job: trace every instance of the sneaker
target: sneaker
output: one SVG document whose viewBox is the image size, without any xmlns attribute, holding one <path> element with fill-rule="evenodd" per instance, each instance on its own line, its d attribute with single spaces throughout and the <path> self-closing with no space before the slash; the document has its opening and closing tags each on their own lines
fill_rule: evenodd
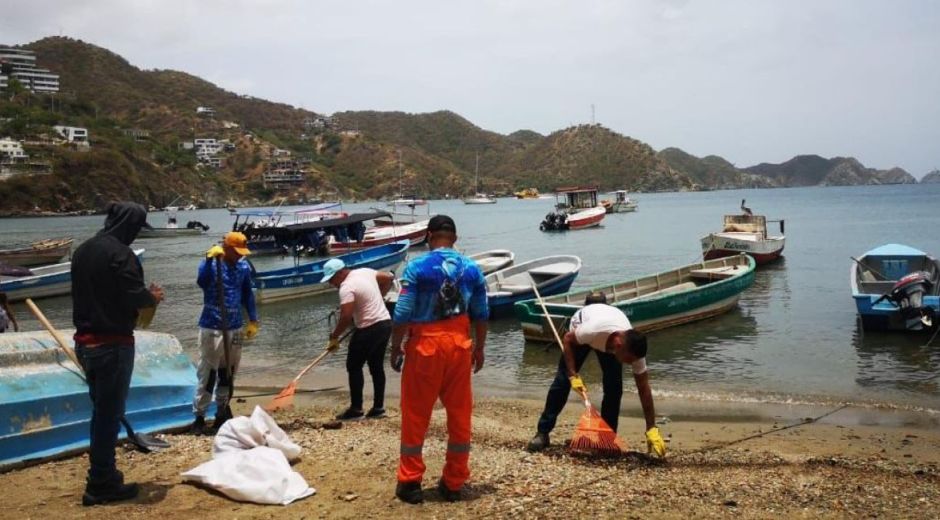
<svg viewBox="0 0 940 520">
<path fill-rule="evenodd" d="M 139 485 L 135 483 L 124 484 L 123 480 L 123 475 L 118 470 L 113 478 L 102 483 L 94 484 L 90 482 L 87 483 L 82 499 L 83 506 L 91 506 L 132 499 L 139 495 Z"/>
<path fill-rule="evenodd" d="M 196 435 L 205 435 L 207 431 L 206 423 L 204 416 L 196 416 L 194 422 L 190 425 L 189 433 Z"/>
<path fill-rule="evenodd" d="M 363 417 L 364 413 L 361 409 L 358 410 L 350 408 L 342 413 L 336 416 L 336 419 L 341 421 L 358 419 Z"/>
<path fill-rule="evenodd" d="M 538 452 L 543 450 L 550 445 L 549 434 L 547 433 L 538 432 L 529 442 L 526 449 L 530 452 Z"/>
<path fill-rule="evenodd" d="M 378 408 L 372 407 L 366 414 L 366 418 L 380 418 L 386 416 L 386 410 L 383 408 Z"/>
<path fill-rule="evenodd" d="M 456 502 L 461 500 L 461 490 L 450 490 L 445 484 L 443 478 L 441 478 L 438 483 L 437 489 L 439 494 L 445 501 L 450 502 Z"/>
<path fill-rule="evenodd" d="M 424 501 L 423 491 L 420 482 L 400 482 L 396 485 L 395 496 L 402 501 L 411 504 L 418 504 Z"/>
</svg>

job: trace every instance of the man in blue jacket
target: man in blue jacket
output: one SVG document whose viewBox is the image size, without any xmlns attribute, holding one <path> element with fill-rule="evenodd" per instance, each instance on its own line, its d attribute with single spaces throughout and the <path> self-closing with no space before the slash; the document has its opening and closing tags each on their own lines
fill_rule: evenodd
<svg viewBox="0 0 940 520">
<path fill-rule="evenodd" d="M 225 235 L 222 246 L 213 246 L 198 266 L 197 284 L 203 289 L 204 305 L 199 324 L 200 359 L 197 368 L 198 384 L 196 388 L 193 403 L 195 420 L 190 431 L 196 434 L 206 433 L 205 415 L 214 394 L 217 410 L 213 430 L 217 429 L 232 416 L 229 400 L 231 396 L 232 379 L 239 365 L 243 340 L 252 338 L 258 333 L 259 325 L 251 281 L 252 268 L 245 258 L 249 253 L 246 236 L 239 232 L 230 232 Z M 242 310 L 243 306 L 248 315 L 248 324 L 244 325 Z M 220 300 L 224 301 L 224 305 L 220 306 Z"/>
</svg>

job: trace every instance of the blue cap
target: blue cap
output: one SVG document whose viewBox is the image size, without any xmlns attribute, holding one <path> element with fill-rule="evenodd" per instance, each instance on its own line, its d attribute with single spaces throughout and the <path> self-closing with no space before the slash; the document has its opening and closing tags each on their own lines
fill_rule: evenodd
<svg viewBox="0 0 940 520">
<path fill-rule="evenodd" d="M 323 270 L 324 274 L 321 280 L 322 283 L 326 283 L 338 272 L 345 268 L 346 268 L 346 264 L 341 259 L 333 258 L 324 263 Z"/>
</svg>

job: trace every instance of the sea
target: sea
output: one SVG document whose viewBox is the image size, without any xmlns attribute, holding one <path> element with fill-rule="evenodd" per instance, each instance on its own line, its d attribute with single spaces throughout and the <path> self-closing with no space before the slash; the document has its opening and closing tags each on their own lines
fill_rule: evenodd
<svg viewBox="0 0 940 520">
<path fill-rule="evenodd" d="M 754 285 L 743 294 L 737 307 L 722 316 L 649 334 L 649 363 L 655 396 L 709 402 L 836 405 L 845 404 L 940 414 L 940 339 L 927 334 L 865 332 L 860 328 L 849 284 L 850 260 L 883 243 L 903 243 L 933 254 L 940 254 L 940 184 L 846 187 L 820 187 L 680 193 L 634 194 L 640 209 L 634 213 L 608 215 L 600 228 L 558 233 L 539 232 L 539 222 L 553 207 L 554 199 L 499 199 L 496 205 L 465 205 L 459 200 L 431 200 L 430 212 L 452 215 L 458 226 L 458 249 L 469 254 L 497 248 L 513 250 L 517 263 L 553 254 L 578 254 L 584 265 L 571 290 L 620 281 L 689 264 L 700 258 L 700 237 L 721 228 L 723 215 L 738 213 L 743 198 L 754 213 L 785 222 L 786 248 L 781 261 L 758 269 Z M 197 358 L 197 322 L 204 297 L 195 282 L 197 266 L 204 252 L 232 227 L 234 219 L 224 208 L 179 212 L 180 223 L 196 220 L 211 226 L 206 236 L 139 240 L 133 246 L 144 248 L 145 278 L 163 286 L 167 295 L 150 329 L 175 335 L 191 358 Z M 325 317 L 338 305 L 335 293 L 260 306 L 262 328 L 258 337 L 245 346 L 240 381 L 280 388 L 325 346 L 329 331 Z M 484 369 L 474 377 L 475 388 L 487 396 L 543 396 L 556 368 L 560 353 L 554 345 L 526 343 L 515 318 L 491 322 Z M 103 215 L 79 217 L 11 218 L 0 220 L 0 242 L 7 244 L 70 235 L 79 243 L 94 234 L 103 224 Z M 315 388 L 320 380 L 343 381 L 344 356 L 330 356 L 303 383 Z M 58 327 L 71 326 L 71 300 L 66 296 L 36 302 Z M 252 259 L 259 270 L 292 265 L 291 258 L 257 257 Z M 585 381 L 600 389 L 600 369 L 591 357 L 582 371 Z M 26 330 L 41 328 L 21 303 L 13 306 Z M 384 206 L 380 203 L 342 204 L 349 213 Z M 149 221 L 158 226 L 166 224 L 163 213 L 151 213 Z M 425 253 L 425 248 L 412 248 L 410 257 Z"/>
</svg>

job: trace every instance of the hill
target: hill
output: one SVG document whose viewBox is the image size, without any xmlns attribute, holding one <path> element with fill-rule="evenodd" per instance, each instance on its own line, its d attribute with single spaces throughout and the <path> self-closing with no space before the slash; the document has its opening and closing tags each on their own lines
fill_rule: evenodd
<svg viewBox="0 0 940 520">
<path fill-rule="evenodd" d="M 920 181 L 920 183 L 940 183 L 940 170 L 933 170 L 925 175 Z"/>
<path fill-rule="evenodd" d="M 675 170 L 690 177 L 695 183 L 696 189 L 727 189 L 750 188 L 763 188 L 776 187 L 777 185 L 774 181 L 764 176 L 746 173 L 721 157 L 713 155 L 701 158 L 692 155 L 677 148 L 667 148 L 657 153 L 658 157 Z"/>
<path fill-rule="evenodd" d="M 857 159 L 839 157 L 828 159 L 815 155 L 802 155 L 780 164 L 763 163 L 743 170 L 747 172 L 768 177 L 781 186 L 826 186 L 904 184 L 917 183 L 916 179 L 901 168 L 894 168 L 887 170 L 880 170 L 864 167 Z"/>
</svg>

